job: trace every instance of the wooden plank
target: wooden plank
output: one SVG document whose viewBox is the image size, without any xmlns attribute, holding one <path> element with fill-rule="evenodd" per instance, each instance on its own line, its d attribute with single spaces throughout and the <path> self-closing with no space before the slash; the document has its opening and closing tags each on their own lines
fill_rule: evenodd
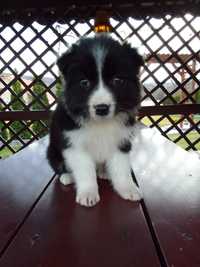
<svg viewBox="0 0 200 267">
<path fill-rule="evenodd" d="M 193 152 L 186 152 L 151 129 L 146 129 L 142 127 L 135 132 L 135 137 L 133 141 L 133 150 L 132 155 L 133 163 L 133 167 L 143 193 L 148 215 L 150 218 L 153 229 L 161 247 L 162 252 L 166 262 L 166 266 L 175 267 L 200 267 L 200 255 L 199 251 L 200 239 L 200 161 L 197 154 Z"/>
<path fill-rule="evenodd" d="M 5 121 L 5 120 L 9 121 L 24 120 L 36 120 L 49 119 L 52 113 L 52 111 L 46 110 L 45 111 L 41 110 L 42 111 L 1 111 L 0 114 L 0 120 Z"/>
<path fill-rule="evenodd" d="M 32 144 L 25 149 L 5 160 L 0 160 L 0 233 L 0 255 L 8 244 L 31 208 L 43 189 L 52 177 L 53 173 L 48 165 L 45 153 L 47 144 L 47 140 L 46 138 Z"/>
<path fill-rule="evenodd" d="M 94 0 L 87 0 L 83 2 L 79 0 L 66 0 L 68 1 L 60 0 L 57 1 L 53 0 L 48 0 L 50 1 L 44 0 L 44 2 L 40 5 L 39 6 L 39 1 L 35 0 L 37 1 L 30 0 L 30 3 L 28 3 L 24 0 L 13 1 L 9 0 L 3 5 L 0 5 L 0 6 L 10 8 L 17 8 L 15 9 L 19 10 L 20 6 L 22 10 L 26 8 L 41 7 L 60 7 L 60 9 L 63 5 L 67 7 L 68 7 L 72 5 L 90 5 L 97 6 L 95 5 L 101 6 L 102 4 L 104 8 L 107 7 L 107 8 L 112 7 L 111 3 L 114 4 L 121 4 L 125 6 L 125 7 L 128 6 L 130 10 L 131 5 L 143 8 L 149 10 L 154 7 L 155 8 L 159 8 L 160 6 L 160 11 L 164 10 L 167 8 L 170 10 L 176 10 L 177 14 L 182 14 L 180 8 L 181 6 L 183 10 L 187 10 L 188 12 L 192 10 L 193 11 L 195 6 L 198 7 L 199 3 L 193 0 L 191 4 L 186 1 L 178 2 L 173 0 L 169 2 L 169 1 L 165 0 L 159 1 L 163 4 L 162 5 L 158 5 L 157 1 L 148 0 L 142 1 L 134 1 L 136 2 L 118 0 L 112 1 L 102 0 L 102 1 L 98 3 Z M 157 13 L 158 16 L 161 13 Z M 176 8 L 179 7 L 179 9 Z"/>
<path fill-rule="evenodd" d="M 114 193 L 107 181 L 100 182 L 100 191 L 101 201 L 94 208 L 86 208 L 76 204 L 74 190 L 72 186 L 65 187 L 55 180 L 49 187 L 25 224 L 0 261 L 0 266 L 13 267 L 32 267 L 41 266 L 56 267 L 54 266 L 64 267 L 68 266 L 73 267 L 95 267 L 139 267 L 160 266 L 159 261 L 143 214 L 139 204 L 123 200 Z"/>
<path fill-rule="evenodd" d="M 164 115 L 181 114 L 185 115 L 192 114 L 196 114 L 200 112 L 200 104 L 178 104 L 174 105 L 169 105 L 163 106 L 159 105 L 153 106 L 141 106 L 138 113 L 139 117 L 150 115 Z M 1 111 L 0 114 L 0 120 L 4 121 L 6 120 L 10 121 L 21 120 L 37 120 L 48 119 L 51 117 L 52 111 L 48 110 L 44 110 L 46 111 Z"/>
<path fill-rule="evenodd" d="M 200 111 L 200 104 L 176 104 L 174 105 L 169 105 L 163 106 L 159 105 L 153 106 L 144 106 L 140 108 L 138 116 L 139 115 L 140 117 L 144 116 L 153 115 L 166 115 L 181 114 L 185 115 L 194 114 L 198 114 Z"/>
</svg>

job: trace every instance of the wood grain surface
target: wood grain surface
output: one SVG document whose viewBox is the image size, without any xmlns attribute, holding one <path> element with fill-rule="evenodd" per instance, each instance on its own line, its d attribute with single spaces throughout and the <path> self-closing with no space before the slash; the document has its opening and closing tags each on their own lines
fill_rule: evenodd
<svg viewBox="0 0 200 267">
<path fill-rule="evenodd" d="M 31 145 L 27 148 L 11 157 L 4 160 L 0 160 L 0 255 L 20 225 L 26 217 L 48 182 L 52 179 L 53 173 L 46 160 L 46 138 L 40 141 Z"/>
<path fill-rule="evenodd" d="M 94 208 L 86 208 L 76 204 L 73 186 L 64 187 L 55 180 L 49 187 L 32 213 L 0 261 L 0 267 L 30 267 L 43 266 L 53 267 L 57 266 L 62 267 L 68 266 L 73 267 L 81 267 L 79 266 L 94 267 L 100 266 L 109 267 L 139 267 L 160 266 L 158 258 L 140 204 L 123 200 L 114 193 L 107 181 L 100 182 L 100 189 L 101 201 Z"/>
</svg>

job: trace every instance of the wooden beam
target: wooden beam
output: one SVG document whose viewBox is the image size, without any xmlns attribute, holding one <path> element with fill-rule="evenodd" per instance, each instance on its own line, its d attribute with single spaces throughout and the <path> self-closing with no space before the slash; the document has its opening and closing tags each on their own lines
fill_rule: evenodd
<svg viewBox="0 0 200 267">
<path fill-rule="evenodd" d="M 171 54 L 161 54 L 157 53 L 159 54 L 155 54 L 155 56 L 151 54 L 147 54 L 146 56 L 148 64 L 149 63 L 161 63 L 159 62 L 166 63 L 172 63 L 172 64 L 185 62 L 189 60 L 190 58 L 194 60 L 196 59 L 196 60 L 200 61 L 200 55 L 199 53 L 194 55 L 195 54 L 174 54 L 174 56 Z"/>
<path fill-rule="evenodd" d="M 178 105 L 157 106 L 149 106 L 141 107 L 139 111 L 139 116 L 142 117 L 148 115 L 162 115 L 183 114 L 193 114 L 200 113 L 200 104 L 188 104 L 182 105 L 176 104 Z M 0 120 L 4 121 L 29 120 L 45 120 L 49 119 L 52 113 L 52 111 L 47 110 L 49 111 L 8 111 L 0 112 Z"/>
</svg>

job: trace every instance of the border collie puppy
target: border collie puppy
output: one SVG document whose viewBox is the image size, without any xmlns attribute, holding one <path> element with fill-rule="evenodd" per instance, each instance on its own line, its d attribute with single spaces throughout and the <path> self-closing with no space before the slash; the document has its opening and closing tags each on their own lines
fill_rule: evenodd
<svg viewBox="0 0 200 267">
<path fill-rule="evenodd" d="M 82 38 L 62 55 L 58 60 L 57 64 L 62 75 L 63 79 L 63 96 L 53 115 L 50 130 L 50 140 L 47 155 L 50 164 L 56 173 L 61 174 L 60 181 L 65 185 L 73 181 L 76 186 L 76 202 L 84 206 L 90 207 L 96 204 L 100 199 L 98 190 L 97 177 L 96 171 L 98 166 L 105 165 L 106 175 L 111 182 L 115 191 L 124 199 L 135 201 L 140 200 L 141 196 L 139 191 L 131 176 L 131 166 L 129 156 L 131 148 L 130 136 L 132 127 L 135 121 L 135 113 L 140 101 L 140 85 L 138 76 L 143 60 L 136 50 L 126 43 L 121 44 L 107 35 L 99 34 L 93 38 Z"/>
</svg>

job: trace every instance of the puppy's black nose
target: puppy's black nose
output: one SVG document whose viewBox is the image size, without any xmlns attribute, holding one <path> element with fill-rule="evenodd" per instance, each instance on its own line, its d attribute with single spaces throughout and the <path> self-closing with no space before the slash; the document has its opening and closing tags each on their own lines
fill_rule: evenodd
<svg viewBox="0 0 200 267">
<path fill-rule="evenodd" d="M 96 105 L 95 108 L 96 115 L 103 116 L 104 116 L 108 115 L 110 106 L 106 104 L 98 104 L 100 105 Z"/>
</svg>

